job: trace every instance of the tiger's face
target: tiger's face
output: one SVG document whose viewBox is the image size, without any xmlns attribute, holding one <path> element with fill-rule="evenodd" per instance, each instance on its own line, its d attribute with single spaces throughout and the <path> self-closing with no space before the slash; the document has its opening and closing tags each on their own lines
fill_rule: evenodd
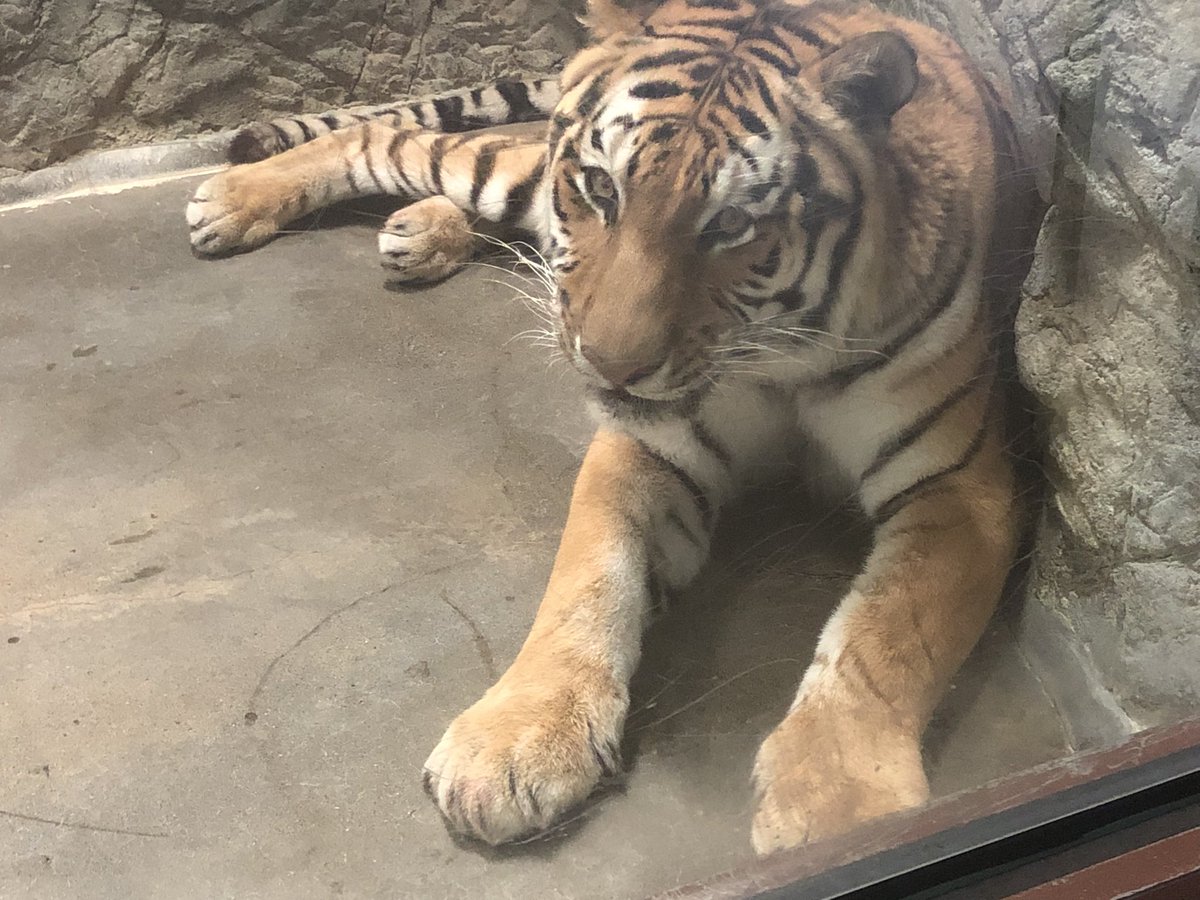
<svg viewBox="0 0 1200 900">
<path fill-rule="evenodd" d="M 810 47 L 785 61 L 778 41 L 783 27 L 762 11 L 718 46 L 712 29 L 705 44 L 689 38 L 698 28 L 672 18 L 670 2 L 629 32 L 618 31 L 577 58 L 563 75 L 562 98 L 550 125 L 549 258 L 558 286 L 561 344 L 574 364 L 600 389 L 650 400 L 676 401 L 728 372 L 749 349 L 737 336 L 758 323 L 780 328 L 830 328 L 822 319 L 837 297 L 872 221 L 864 202 L 865 176 L 880 128 L 911 92 L 915 71 L 909 46 L 895 35 L 823 57 Z M 912 72 L 881 99 L 861 96 L 878 90 L 879 61 Z M 865 106 L 871 123 L 857 114 Z"/>
</svg>

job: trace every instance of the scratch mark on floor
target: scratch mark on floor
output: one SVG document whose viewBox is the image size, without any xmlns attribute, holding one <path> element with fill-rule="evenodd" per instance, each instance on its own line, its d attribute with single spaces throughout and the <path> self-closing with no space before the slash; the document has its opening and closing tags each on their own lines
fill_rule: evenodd
<svg viewBox="0 0 1200 900">
<path fill-rule="evenodd" d="M 114 546 L 136 543 L 148 538 L 154 534 L 156 531 L 152 528 L 144 532 L 109 541 L 108 544 Z"/>
<path fill-rule="evenodd" d="M 461 618 L 471 631 L 476 650 L 483 666 L 490 680 L 495 681 L 498 676 L 489 642 L 473 618 L 450 599 L 447 593 L 443 590 L 440 598 Z"/>
<path fill-rule="evenodd" d="M 122 580 L 121 584 L 129 584 L 161 574 L 165 571 L 165 567 L 160 565 L 152 565 L 139 569 L 130 576 Z"/>
<path fill-rule="evenodd" d="M 67 828 L 105 833 L 153 838 L 163 838 L 171 836 L 166 832 L 158 831 L 147 831 L 95 825 L 91 824 L 44 817 L 0 809 L 0 816 L 26 821 Z"/>
<path fill-rule="evenodd" d="M 337 618 L 350 611 L 366 600 L 379 596 L 396 588 L 405 587 L 423 579 L 443 572 L 463 564 L 464 560 L 460 559 L 421 573 L 403 581 L 389 584 L 380 589 L 362 595 L 325 615 L 291 645 L 273 658 L 260 677 L 247 703 L 247 711 L 258 715 L 257 702 L 273 673 L 280 663 L 307 641 L 316 635 Z"/>
</svg>

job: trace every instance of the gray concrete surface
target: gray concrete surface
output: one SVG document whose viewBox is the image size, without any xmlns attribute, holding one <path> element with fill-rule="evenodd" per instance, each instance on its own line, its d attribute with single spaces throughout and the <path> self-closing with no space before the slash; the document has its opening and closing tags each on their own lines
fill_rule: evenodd
<svg viewBox="0 0 1200 900">
<path fill-rule="evenodd" d="M 476 268 L 430 290 L 388 292 L 374 258 L 374 211 L 340 212 L 249 255 L 205 263 L 189 256 L 182 210 L 195 181 L 0 212 L 0 741 L 0 896 L 26 898 L 635 897 L 726 868 L 748 857 L 753 749 L 785 709 L 818 630 L 862 551 L 863 536 L 852 520 L 786 494 L 772 494 L 769 515 L 736 513 L 725 526 L 725 548 L 691 595 L 651 632 L 635 691 L 626 779 L 553 834 L 519 847 L 490 852 L 453 841 L 419 788 L 419 767 L 446 723 L 485 688 L 518 648 L 548 572 L 573 474 L 589 434 L 573 377 L 516 334 L 535 324 L 496 271 Z M 1064 753 L 1060 723 L 1001 620 L 972 659 L 931 729 L 927 750 L 935 790 L 944 794 Z"/>
</svg>

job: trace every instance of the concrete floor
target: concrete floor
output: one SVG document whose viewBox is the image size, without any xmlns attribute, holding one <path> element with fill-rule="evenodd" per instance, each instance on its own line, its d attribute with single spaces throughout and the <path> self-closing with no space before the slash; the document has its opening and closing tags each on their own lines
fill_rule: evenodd
<svg viewBox="0 0 1200 900">
<path fill-rule="evenodd" d="M 534 322 L 494 271 L 475 269 L 432 289 L 401 293 L 383 289 L 369 212 L 341 213 L 246 256 L 204 263 L 189 255 L 183 211 L 195 179 L 0 213 L 0 840 L 0 896 L 60 898 L 531 897 L 635 897 L 705 876 L 747 859 L 753 749 L 785 709 L 819 629 L 862 551 L 854 521 L 784 496 L 769 516 L 732 516 L 723 552 L 695 592 L 652 631 L 635 689 L 626 781 L 550 837 L 498 852 L 454 842 L 419 788 L 419 766 L 452 716 L 476 698 L 519 647 L 548 573 L 572 478 L 590 432 L 574 378 L 516 335 Z M 933 724 L 927 750 L 935 790 L 944 794 L 1064 753 L 1057 718 L 1002 622 L 991 631 Z"/>
</svg>

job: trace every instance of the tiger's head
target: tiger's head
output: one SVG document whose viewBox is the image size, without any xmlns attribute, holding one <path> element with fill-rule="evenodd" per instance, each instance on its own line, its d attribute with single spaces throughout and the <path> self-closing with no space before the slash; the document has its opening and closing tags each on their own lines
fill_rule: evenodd
<svg viewBox="0 0 1200 900">
<path fill-rule="evenodd" d="M 907 103 L 917 84 L 916 54 L 904 38 L 891 32 L 871 32 L 833 46 L 803 23 L 802 9 L 756 0 L 668 0 L 643 16 L 606 0 L 590 0 L 587 21 L 597 40 L 563 71 L 561 99 L 549 125 L 548 259 L 557 280 L 563 349 L 598 388 L 618 396 L 670 402 L 690 395 L 731 367 L 731 356 L 747 348 L 730 337 L 760 323 L 829 333 L 847 329 L 859 286 L 880 283 L 889 222 L 886 204 L 869 203 L 875 165 L 894 114 Z"/>
</svg>

